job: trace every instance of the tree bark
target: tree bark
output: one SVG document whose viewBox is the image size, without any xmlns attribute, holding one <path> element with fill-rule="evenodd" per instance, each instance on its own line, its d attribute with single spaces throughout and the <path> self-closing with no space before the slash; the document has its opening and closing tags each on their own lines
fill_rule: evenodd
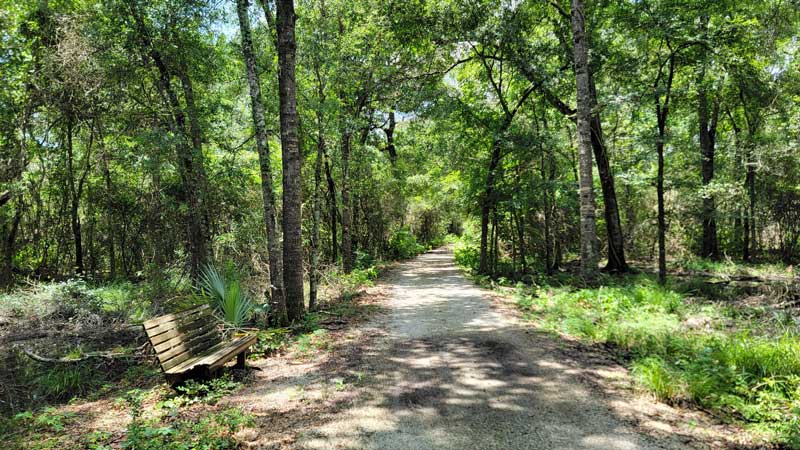
<svg viewBox="0 0 800 450">
<path fill-rule="evenodd" d="M 296 58 L 295 24 L 296 18 L 293 0 L 277 0 L 276 5 L 277 15 L 276 19 L 278 51 L 280 114 L 283 172 L 283 233 L 284 237 L 283 254 L 283 266 L 284 288 L 288 319 L 292 321 L 301 319 L 305 311 L 303 288 L 303 257 L 301 219 L 302 205 L 301 158 L 298 137 L 299 118 L 297 111 L 295 70 Z"/>
<path fill-rule="evenodd" d="M 263 212 L 267 241 L 270 281 L 269 296 L 273 311 L 273 316 L 276 323 L 284 325 L 287 321 L 287 308 L 283 292 L 282 252 L 280 242 L 280 236 L 277 224 L 272 171 L 270 160 L 270 153 L 265 116 L 265 109 L 263 105 L 259 73 L 257 68 L 253 45 L 248 12 L 248 0 L 237 0 L 237 12 L 239 21 L 243 56 L 245 64 L 248 82 L 257 151 L 259 158 L 262 192 Z"/>
<path fill-rule="evenodd" d="M 331 241 L 331 260 L 334 264 L 338 262 L 338 234 L 337 227 L 339 220 L 339 213 L 337 203 L 335 180 L 333 179 L 331 167 L 330 158 L 326 151 L 324 153 L 324 165 L 328 191 L 330 229 Z"/>
<path fill-rule="evenodd" d="M 662 285 L 666 283 L 666 257 L 665 242 L 666 228 L 664 194 L 664 151 L 666 140 L 666 125 L 669 112 L 669 105 L 672 85 L 674 77 L 676 54 L 670 53 L 668 63 L 668 71 L 662 93 L 663 66 L 659 70 L 654 86 L 654 95 L 658 134 L 656 143 L 657 157 L 657 177 L 656 181 L 657 197 L 658 245 L 658 282 Z"/>
<path fill-rule="evenodd" d="M 552 151 L 548 149 L 546 161 L 544 153 L 542 154 L 540 172 L 542 180 L 545 184 L 545 188 L 543 193 L 544 205 L 544 224 L 545 268 L 547 275 L 552 274 L 553 266 L 553 248 L 552 225 L 552 185 L 554 181 L 555 168 L 552 156 Z"/>
<path fill-rule="evenodd" d="M 494 190 L 495 184 L 496 172 L 500 162 L 501 156 L 500 137 L 498 136 L 495 140 L 492 146 L 492 150 L 487 174 L 485 191 L 481 203 L 481 230 L 480 243 L 479 266 L 478 272 L 482 274 L 490 274 L 490 262 L 488 246 L 492 243 L 489 240 L 489 224 L 491 219 L 490 215 L 494 207 L 495 200 L 494 198 L 495 194 Z M 500 134 L 501 136 L 508 126 L 504 124 Z M 505 122 L 510 123 L 510 121 Z"/>
<path fill-rule="evenodd" d="M 597 97 L 595 83 L 591 65 L 588 69 L 590 99 L 592 111 L 590 115 L 591 144 L 598 171 L 602 191 L 609 251 L 608 263 L 605 269 L 612 272 L 625 272 L 629 270 L 624 253 L 624 235 L 622 229 L 613 175 L 610 165 L 602 131 L 602 124 L 597 106 Z M 551 91 L 545 87 L 544 79 L 519 60 L 515 60 L 515 65 L 542 95 L 547 102 L 557 110 L 577 123 L 577 111 L 560 99 Z"/>
<path fill-rule="evenodd" d="M 319 106 L 316 111 L 318 135 L 317 138 L 317 149 L 314 170 L 312 230 L 311 245 L 311 258 L 309 272 L 309 309 L 315 309 L 317 301 L 317 295 L 319 280 L 320 229 L 321 211 L 321 203 L 322 163 L 325 153 L 325 141 L 323 109 L 325 102 L 325 89 L 317 66 L 316 70 L 318 93 Z"/>
<path fill-rule="evenodd" d="M 394 165 L 396 164 L 397 156 L 396 148 L 394 144 L 394 134 L 396 125 L 395 118 L 395 111 L 389 112 L 388 124 L 388 128 L 384 129 L 387 139 L 387 144 L 386 148 L 391 164 Z"/>
<path fill-rule="evenodd" d="M 598 257 L 596 240 L 595 203 L 593 187 L 592 146 L 592 132 L 590 123 L 593 104 L 591 97 L 591 92 L 588 67 L 588 50 L 585 33 L 585 20 L 583 4 L 582 0 L 572 0 L 572 11 L 571 18 L 573 35 L 574 69 L 576 78 L 577 100 L 577 116 L 579 167 L 580 217 L 581 239 L 581 275 L 587 279 L 594 279 L 597 274 L 597 267 Z"/>
<path fill-rule="evenodd" d="M 199 118 L 195 102 L 193 84 L 189 76 L 187 67 L 182 62 L 178 68 L 177 73 L 184 96 L 185 106 L 185 112 L 189 120 L 189 137 L 191 144 L 187 169 L 190 174 L 189 195 L 197 210 L 193 213 L 189 212 L 193 217 L 190 222 L 190 238 L 194 251 L 191 256 L 191 273 L 193 279 L 197 279 L 202 269 L 207 263 L 209 256 L 209 236 L 210 222 L 206 205 L 206 182 L 207 178 L 202 147 L 202 131 L 199 124 Z"/>
<path fill-rule="evenodd" d="M 351 140 L 351 133 L 346 129 L 342 134 L 341 150 L 342 158 L 341 202 L 341 221 L 342 229 L 341 246 L 343 269 L 345 273 L 350 273 L 354 265 L 352 243 L 352 208 L 349 189 L 349 175 Z"/>
<path fill-rule="evenodd" d="M 5 235 L 3 246 L 3 264 L 2 273 L 0 273 L 0 286 L 10 286 L 13 281 L 13 277 L 15 245 L 24 206 L 22 196 L 18 196 L 15 212 L 9 228 L 7 229 L 5 223 L 2 229 Z M 9 194 L 9 199 L 12 197 Z"/>
<path fill-rule="evenodd" d="M 67 167 L 67 180 L 69 189 L 70 203 L 70 220 L 74 246 L 74 268 L 77 275 L 83 275 L 84 271 L 82 236 L 81 223 L 79 213 L 80 196 L 75 181 L 74 156 L 73 138 L 74 128 L 72 117 L 68 117 L 66 125 L 66 135 Z"/>
<path fill-rule="evenodd" d="M 701 159 L 701 167 L 702 187 L 707 188 L 711 183 L 714 176 L 715 143 L 717 122 L 719 111 L 719 101 L 715 102 L 713 111 L 709 117 L 708 100 L 706 89 L 703 85 L 705 68 L 702 68 L 698 81 L 698 118 Z M 706 192 L 702 201 L 702 226 L 703 232 L 700 256 L 715 259 L 720 258 L 717 233 L 715 198 Z"/>
</svg>

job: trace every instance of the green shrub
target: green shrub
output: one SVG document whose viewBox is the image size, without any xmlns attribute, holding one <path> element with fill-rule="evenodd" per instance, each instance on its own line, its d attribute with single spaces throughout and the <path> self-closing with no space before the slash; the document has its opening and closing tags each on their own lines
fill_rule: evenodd
<svg viewBox="0 0 800 450">
<path fill-rule="evenodd" d="M 479 267 L 480 251 L 478 244 L 471 244 L 464 241 L 458 241 L 455 245 L 453 250 L 454 254 L 454 258 L 457 264 L 462 267 L 476 273 Z"/>
<path fill-rule="evenodd" d="M 425 246 L 421 245 L 413 234 L 406 229 L 399 229 L 393 233 L 389 240 L 389 253 L 392 258 L 401 260 L 405 259 L 409 259 L 425 251 L 426 250 Z"/>
<path fill-rule="evenodd" d="M 518 290 L 517 303 L 545 328 L 575 336 L 590 342 L 607 343 L 622 351 L 631 363 L 633 376 L 637 383 L 664 402 L 692 401 L 705 408 L 713 409 L 773 435 L 776 441 L 800 449 L 800 350 L 800 338 L 792 331 L 777 332 L 771 335 L 755 335 L 750 329 L 755 325 L 742 318 L 734 329 L 724 325 L 733 319 L 731 309 L 715 305 L 687 305 L 678 293 L 641 279 L 634 285 L 571 290 L 567 287 L 538 289 L 531 291 L 523 287 Z M 709 324 L 702 327 L 689 327 L 686 319 L 693 316 L 703 317 Z"/>
<path fill-rule="evenodd" d="M 225 322 L 231 327 L 240 328 L 250 317 L 254 310 L 254 304 L 248 295 L 241 286 L 239 280 L 229 271 L 224 276 L 213 266 L 209 265 L 201 272 L 198 295 L 220 311 Z"/>
</svg>

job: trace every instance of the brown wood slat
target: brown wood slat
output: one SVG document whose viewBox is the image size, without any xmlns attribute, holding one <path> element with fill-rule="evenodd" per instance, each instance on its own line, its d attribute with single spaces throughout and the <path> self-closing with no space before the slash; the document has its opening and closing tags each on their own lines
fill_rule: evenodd
<svg viewBox="0 0 800 450">
<path fill-rule="evenodd" d="M 204 309 L 193 314 L 181 317 L 177 319 L 160 323 L 153 327 L 145 330 L 150 338 L 170 330 L 177 328 L 187 328 L 193 326 L 194 323 L 201 321 L 207 321 L 212 319 L 211 312 L 210 310 Z"/>
<path fill-rule="evenodd" d="M 216 333 L 208 336 L 204 335 L 202 340 L 198 338 L 193 342 L 180 344 L 174 347 L 169 350 L 158 355 L 161 366 L 165 369 L 176 365 L 192 356 L 204 353 L 210 348 L 220 343 L 220 338 Z"/>
<path fill-rule="evenodd" d="M 189 315 L 197 313 L 210 308 L 209 304 L 204 304 L 187 310 L 172 314 L 163 315 L 153 319 L 148 320 L 143 322 L 143 325 L 146 330 L 153 328 L 161 323 L 173 321 Z"/>
<path fill-rule="evenodd" d="M 153 347 L 155 352 L 159 354 L 165 353 L 171 349 L 176 348 L 181 345 L 186 345 L 190 350 L 196 347 L 197 344 L 211 338 L 216 334 L 217 342 L 221 341 L 216 328 L 215 324 L 209 324 L 201 328 L 198 328 L 192 331 L 191 335 L 182 335 L 162 343 Z"/>
<path fill-rule="evenodd" d="M 208 367 L 212 370 L 223 365 L 237 355 L 245 350 L 257 341 L 257 335 L 249 335 L 243 337 L 237 341 L 232 341 L 230 351 L 222 354 L 222 356 L 213 356 L 216 360 L 215 362 L 210 362 Z M 213 357 L 212 353 L 209 358 Z M 238 342 L 238 345 L 234 345 Z M 216 353 L 222 352 L 220 351 Z"/>
<path fill-rule="evenodd" d="M 229 342 L 222 342 L 207 350 L 205 353 L 193 356 L 173 366 L 168 369 L 164 369 L 164 372 L 168 374 L 174 374 L 186 372 L 198 366 L 198 362 L 202 360 L 208 356 L 208 354 L 212 353 L 230 344 Z"/>
<path fill-rule="evenodd" d="M 204 355 L 186 360 L 181 364 L 177 365 L 164 371 L 169 374 L 176 374 L 188 371 L 200 366 L 209 366 L 209 369 L 214 369 L 222 366 L 228 361 L 254 343 L 257 339 L 257 335 L 248 335 L 230 342 L 226 342 L 212 348 Z"/>
<path fill-rule="evenodd" d="M 188 340 L 197 335 L 207 332 L 209 329 L 218 327 L 215 321 L 198 322 L 197 325 L 193 327 L 187 327 L 184 331 L 176 328 L 150 338 L 150 341 L 156 352 L 162 351 L 164 343 L 171 342 L 178 340 Z"/>
</svg>

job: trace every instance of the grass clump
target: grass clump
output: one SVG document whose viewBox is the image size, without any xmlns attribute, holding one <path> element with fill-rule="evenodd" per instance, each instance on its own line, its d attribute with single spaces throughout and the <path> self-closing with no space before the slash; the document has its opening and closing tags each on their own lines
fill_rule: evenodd
<svg viewBox="0 0 800 450">
<path fill-rule="evenodd" d="M 629 361 L 637 384 L 660 400 L 672 403 L 692 403 L 717 412 L 730 419 L 744 422 L 752 429 L 768 434 L 773 439 L 792 448 L 800 448 L 800 340 L 797 332 L 791 329 L 762 331 L 752 322 L 738 316 L 728 308 L 711 304 L 697 305 L 685 302 L 681 294 L 638 277 L 635 284 L 575 290 L 565 287 L 520 290 L 518 302 L 543 328 L 573 336 L 592 343 L 611 344 Z"/>
</svg>

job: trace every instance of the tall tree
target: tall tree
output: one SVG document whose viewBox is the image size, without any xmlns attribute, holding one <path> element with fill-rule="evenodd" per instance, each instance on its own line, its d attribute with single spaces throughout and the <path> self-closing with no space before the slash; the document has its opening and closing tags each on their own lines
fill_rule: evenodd
<svg viewBox="0 0 800 450">
<path fill-rule="evenodd" d="M 249 89 L 257 152 L 259 157 L 263 205 L 263 212 L 267 238 L 270 282 L 270 297 L 277 323 L 285 323 L 287 319 L 287 309 L 283 291 L 282 254 L 275 210 L 275 196 L 273 188 L 273 179 L 270 158 L 270 153 L 264 109 L 262 98 L 259 73 L 257 67 L 253 47 L 248 10 L 248 0 L 237 0 L 237 12 L 240 28 L 241 44 L 246 71 Z"/>
<path fill-rule="evenodd" d="M 280 99 L 280 116 L 283 174 L 283 263 L 284 285 L 288 319 L 292 321 L 301 319 L 305 309 L 303 290 L 303 257 L 301 221 L 302 196 L 301 173 L 302 160 L 299 147 L 298 134 L 299 119 L 297 111 L 295 67 L 296 50 L 295 27 L 296 18 L 293 0 L 277 0 L 276 5 L 277 10 L 276 19 L 277 31 L 279 95 Z"/>
<path fill-rule="evenodd" d="M 598 260 L 593 179 L 592 152 L 591 136 L 592 132 L 590 123 L 593 105 L 589 75 L 588 52 L 588 45 L 586 40 L 584 6 L 582 0 L 572 0 L 572 26 L 573 36 L 574 66 L 577 94 L 577 117 L 579 164 L 580 217 L 581 243 L 581 275 L 588 279 L 593 279 L 597 273 L 597 264 Z"/>
</svg>

